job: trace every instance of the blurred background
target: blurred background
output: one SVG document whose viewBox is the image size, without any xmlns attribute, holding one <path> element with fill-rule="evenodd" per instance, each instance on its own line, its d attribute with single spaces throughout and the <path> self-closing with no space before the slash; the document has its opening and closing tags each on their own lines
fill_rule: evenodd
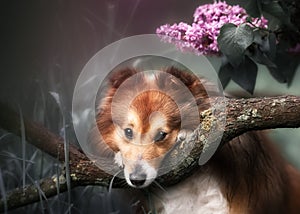
<svg viewBox="0 0 300 214">
<path fill-rule="evenodd" d="M 192 15 L 198 5 L 213 1 L 201 0 L 154 0 L 150 1 L 142 0 L 48 0 L 26 0 L 22 1 L 12 0 L 2 0 L 0 10 L 1 35 L 0 88 L 0 101 L 12 105 L 17 109 L 21 109 L 23 115 L 30 119 L 41 123 L 55 133 L 60 134 L 65 132 L 62 116 L 66 118 L 66 126 L 71 127 L 70 115 L 73 90 L 77 79 L 84 66 L 93 55 L 108 44 L 126 37 L 140 34 L 155 33 L 156 28 L 163 24 L 183 22 L 191 23 L 193 19 Z M 58 162 L 35 148 L 26 144 L 26 152 L 22 147 L 20 138 L 0 129 L 0 180 L 3 184 L 0 188 L 0 195 L 22 184 L 22 177 L 27 176 L 26 183 L 31 184 L 43 177 L 50 176 L 56 173 L 59 167 Z M 46 208 L 41 202 L 8 213 L 64 213 L 70 210 L 74 213 L 117 213 L 121 206 L 125 213 L 130 213 L 131 207 L 136 201 L 133 200 L 129 207 L 123 203 L 119 192 L 112 191 L 99 187 L 83 187 L 72 190 L 72 203 L 68 203 L 64 195 L 51 198 Z M 300 75 L 299 68 L 290 88 L 273 80 L 265 68 L 261 65 L 254 96 L 289 94 L 300 95 Z M 300 129 L 280 129 L 269 133 L 277 142 L 284 155 L 295 165 L 300 169 Z M 231 83 L 225 91 L 242 95 L 243 91 L 236 85 Z M 220 66 L 220 58 L 209 57 L 216 69 Z M 22 168 L 22 156 L 25 152 L 26 161 L 26 172 Z M 58 104 L 52 95 L 54 91 L 59 95 L 60 103 Z M 70 129 L 69 135 L 75 143 L 76 140 Z M 240 1 L 230 1 L 236 3 Z"/>
</svg>

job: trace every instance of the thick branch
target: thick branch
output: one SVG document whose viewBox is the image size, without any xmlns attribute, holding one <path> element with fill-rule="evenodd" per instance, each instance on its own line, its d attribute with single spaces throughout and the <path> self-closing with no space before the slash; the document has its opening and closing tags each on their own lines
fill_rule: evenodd
<svg viewBox="0 0 300 214">
<path fill-rule="evenodd" d="M 69 155 L 70 173 L 73 183 L 80 183 L 80 185 L 97 184 L 108 185 L 111 178 L 111 176 L 104 172 L 94 165 L 94 163 L 88 159 L 88 157 L 77 147 L 70 143 L 69 150 Z M 65 162 L 64 151 L 64 139 L 57 135 L 51 132 L 40 124 L 30 121 L 23 117 L 24 122 L 26 139 L 29 143 L 55 158 L 58 158 L 61 162 Z M 8 131 L 20 136 L 21 134 L 20 115 L 4 104 L 0 103 L 0 127 Z"/>
<path fill-rule="evenodd" d="M 227 142 L 237 136 L 248 131 L 253 130 L 259 130 L 279 128 L 295 128 L 300 127 L 300 96 L 280 96 L 278 97 L 268 97 L 248 99 L 228 99 L 227 106 L 226 127 L 222 141 Z"/>
<path fill-rule="evenodd" d="M 56 195 L 60 192 L 62 192 L 66 191 L 67 187 L 66 183 L 65 181 L 61 181 L 61 183 L 57 182 L 58 179 L 62 180 L 62 178 L 61 177 L 57 179 L 56 176 L 51 178 L 47 178 L 35 183 L 36 184 L 26 186 L 25 188 L 17 188 L 10 192 L 6 195 L 6 201 L 2 201 L 3 199 L 0 202 L 0 211 L 4 211 L 5 207 L 5 202 L 8 210 L 9 210 L 13 208 L 17 208 L 25 205 L 40 201 L 52 196 Z"/>
<path fill-rule="evenodd" d="M 64 161 L 64 140 L 59 136 L 51 132 L 40 124 L 27 120 L 23 117 L 24 123 L 26 136 L 26 140 L 36 147 L 61 161 Z M 14 111 L 6 105 L 0 102 L 0 127 L 19 136 L 21 135 L 21 118 L 19 114 Z M 76 147 L 71 144 L 69 148 L 70 157 L 70 161 L 76 161 L 79 159 L 88 160 L 86 156 Z"/>
<path fill-rule="evenodd" d="M 203 150 L 204 147 L 209 147 L 212 142 L 220 140 L 220 145 L 228 142 L 234 138 L 248 131 L 278 128 L 295 128 L 300 127 L 300 97 L 294 96 L 281 96 L 279 97 L 268 97 L 244 99 L 230 99 L 218 98 L 214 100 L 216 106 L 226 102 L 226 114 L 223 112 L 215 112 L 215 117 L 210 113 L 217 110 L 214 107 L 202 113 L 204 124 L 200 125 L 195 131 L 193 137 L 189 140 L 181 142 L 175 150 L 168 161 L 171 163 L 177 160 L 179 155 L 188 152 L 190 143 L 194 143 L 192 150 L 189 152 L 189 156 L 180 164 L 173 168 L 175 169 L 157 179 L 164 185 L 172 185 L 182 180 L 190 174 L 189 172 L 198 166 L 198 160 Z M 222 138 L 220 139 L 219 133 L 222 132 L 222 126 L 219 126 L 220 120 L 226 116 L 226 124 Z M 211 133 L 216 133 L 216 136 L 211 136 Z M 207 142 L 207 138 L 211 138 L 209 142 Z"/>
<path fill-rule="evenodd" d="M 188 176 L 189 172 L 195 168 L 198 164 L 198 159 L 207 143 L 206 139 L 211 132 L 216 133 L 220 132 L 222 128 L 219 124 L 219 118 L 226 118 L 226 124 L 223 136 L 221 140 L 221 144 L 225 143 L 247 131 L 286 127 L 300 127 L 300 97 L 292 96 L 282 96 L 278 97 L 257 98 L 245 99 L 230 99 L 218 98 L 215 100 L 216 106 L 227 101 L 226 112 L 218 112 L 213 108 L 203 112 L 202 118 L 206 125 L 199 126 L 195 131 L 193 137 L 179 143 L 177 148 L 172 151 L 170 155 L 171 161 L 176 159 L 186 150 L 190 149 L 191 142 L 194 145 L 188 157 L 183 160 L 181 164 L 174 166 L 170 172 L 157 179 L 162 185 L 167 186 L 178 182 Z M 91 184 L 108 186 L 112 177 L 99 169 L 76 147 L 70 145 L 70 171 L 72 186 L 84 185 Z M 55 157 L 59 156 L 59 160 L 64 161 L 63 140 L 40 125 L 25 120 L 26 134 L 27 140 L 34 145 L 45 152 Z M 18 115 L 3 105 L 0 105 L 0 127 L 18 135 L 20 134 L 20 119 Z M 20 201 L 20 205 L 12 204 L 10 200 L 20 194 L 16 189 L 9 195 L 7 203 L 10 208 L 27 204 Z M 45 188 L 43 190 L 48 197 L 57 193 Z M 121 180 L 117 178 L 114 182 L 114 186 L 121 186 Z M 0 211 L 3 206 L 3 201 L 0 201 Z M 21 193 L 27 195 L 26 190 Z M 221 137 L 216 135 L 215 140 Z M 214 117 L 210 112 L 215 112 Z"/>
<path fill-rule="evenodd" d="M 72 187 L 83 185 L 97 185 L 108 186 L 111 180 L 112 176 L 104 172 L 93 164 L 94 163 L 89 160 L 81 150 L 70 143 L 69 150 L 69 160 L 71 181 Z M 24 122 L 26 139 L 27 141 L 41 150 L 62 162 L 65 162 L 64 151 L 64 139 L 57 135 L 51 132 L 40 124 L 30 121 L 23 117 Z M 45 179 L 40 182 L 40 189 L 38 188 L 37 184 L 28 185 L 25 189 L 20 189 L 18 188 L 10 192 L 6 197 L 6 200 L 3 196 L 0 200 L 0 212 L 4 211 L 6 202 L 8 210 L 29 204 L 40 200 L 40 191 L 41 190 L 47 198 L 58 194 L 56 190 L 56 174 L 54 177 Z M 21 135 L 21 116 L 5 104 L 0 103 L 0 128 L 4 129 L 19 136 Z M 66 183 L 61 181 L 59 187 L 61 193 L 67 190 Z M 121 186 L 122 182 L 117 177 L 114 182 L 116 187 Z"/>
</svg>

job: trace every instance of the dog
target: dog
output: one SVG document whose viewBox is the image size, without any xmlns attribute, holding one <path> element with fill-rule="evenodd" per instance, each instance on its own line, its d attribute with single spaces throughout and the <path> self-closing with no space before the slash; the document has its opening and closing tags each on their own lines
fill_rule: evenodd
<svg viewBox="0 0 300 214">
<path fill-rule="evenodd" d="M 109 150 L 113 153 L 114 161 L 123 170 L 125 179 L 128 185 L 135 188 L 145 188 L 151 185 L 158 176 L 164 162 L 164 159 L 174 146 L 179 138 L 184 138 L 201 123 L 199 114 L 210 107 L 209 96 L 219 95 L 214 92 L 213 87 L 205 86 L 207 82 L 199 78 L 191 72 L 174 67 L 170 67 L 159 71 L 139 71 L 133 68 L 126 68 L 115 71 L 110 74 L 103 96 L 97 104 L 98 112 L 96 118 L 97 128 L 103 138 L 92 143 L 96 150 Z M 155 206 L 155 212 L 160 213 L 258 213 L 300 213 L 300 173 L 283 159 L 273 144 L 262 131 L 252 131 L 244 134 L 223 145 L 204 166 L 200 166 L 190 177 L 179 183 L 166 189 L 166 191 L 156 190 L 154 202 Z M 191 109 L 196 105 L 197 111 Z"/>
</svg>

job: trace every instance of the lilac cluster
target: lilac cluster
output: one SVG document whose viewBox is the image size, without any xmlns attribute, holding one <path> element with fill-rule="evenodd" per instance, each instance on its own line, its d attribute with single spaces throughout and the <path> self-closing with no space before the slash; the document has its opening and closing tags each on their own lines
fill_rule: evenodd
<svg viewBox="0 0 300 214">
<path fill-rule="evenodd" d="M 233 6 L 229 5 L 225 2 L 215 2 L 212 4 L 207 4 L 199 6 L 195 11 L 194 16 L 194 21 L 191 25 L 182 22 L 178 24 L 166 24 L 160 27 L 155 32 L 164 39 L 163 40 L 170 43 L 174 43 L 181 51 L 192 51 L 197 54 L 210 55 L 219 55 L 219 49 L 217 43 L 217 38 L 219 34 L 221 28 L 224 24 L 228 23 L 232 23 L 238 25 L 247 22 L 248 16 L 244 8 L 237 5 Z M 263 28 L 267 28 L 267 20 L 261 16 L 261 19 L 255 18 L 250 19 L 252 25 L 258 27 Z"/>
</svg>

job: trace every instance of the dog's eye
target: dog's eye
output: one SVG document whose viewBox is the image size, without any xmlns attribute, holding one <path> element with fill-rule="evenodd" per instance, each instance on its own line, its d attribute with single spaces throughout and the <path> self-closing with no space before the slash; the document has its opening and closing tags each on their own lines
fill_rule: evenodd
<svg viewBox="0 0 300 214">
<path fill-rule="evenodd" d="M 154 141 L 157 142 L 162 140 L 166 137 L 167 133 L 163 132 L 164 131 L 159 131 L 154 138 Z"/>
<path fill-rule="evenodd" d="M 125 136 L 129 139 L 132 139 L 133 137 L 133 130 L 130 128 L 126 128 L 125 130 L 124 128 L 124 132 Z"/>
</svg>

